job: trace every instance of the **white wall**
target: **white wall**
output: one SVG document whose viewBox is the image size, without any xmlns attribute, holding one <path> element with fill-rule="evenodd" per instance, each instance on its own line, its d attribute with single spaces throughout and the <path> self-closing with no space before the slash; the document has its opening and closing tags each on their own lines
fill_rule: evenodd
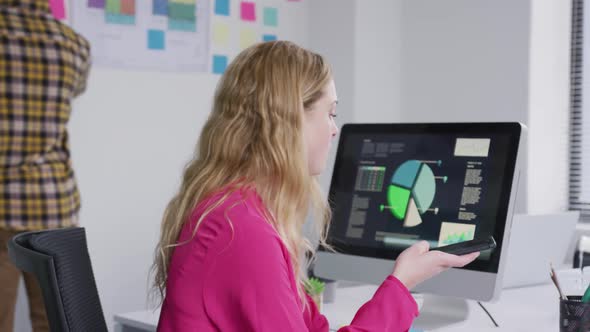
<svg viewBox="0 0 590 332">
<path fill-rule="evenodd" d="M 450 0 L 446 1 L 426 0 L 403 1 L 402 24 L 402 97 L 403 121 L 508 121 L 527 121 L 530 0 Z"/>
<path fill-rule="evenodd" d="M 569 79 L 571 24 L 571 1 L 555 0 L 533 0 L 532 7 L 529 76 L 529 156 L 529 169 L 528 203 L 529 211 L 536 213 L 548 213 L 568 209 L 569 139 Z"/>
<path fill-rule="evenodd" d="M 402 13 L 401 1 L 396 0 L 355 1 L 354 48 L 354 88 L 354 121 L 368 123 L 391 122 L 397 121 L 401 116 L 401 88 L 402 80 L 401 71 L 402 63 L 401 59 L 402 35 L 401 17 Z"/>
</svg>

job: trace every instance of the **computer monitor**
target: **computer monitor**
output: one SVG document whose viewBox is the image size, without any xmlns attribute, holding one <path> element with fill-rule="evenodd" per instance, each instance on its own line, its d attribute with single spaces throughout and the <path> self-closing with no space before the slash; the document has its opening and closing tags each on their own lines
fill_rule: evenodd
<svg viewBox="0 0 590 332">
<path fill-rule="evenodd" d="M 378 284 L 391 274 L 397 255 L 418 240 L 426 240 L 433 247 L 479 238 L 493 236 L 497 243 L 496 249 L 485 252 L 474 262 L 463 268 L 450 269 L 416 287 L 413 291 L 444 296 L 485 301 L 495 299 L 500 292 L 519 175 L 519 149 L 524 144 L 526 127 L 519 123 L 442 123 L 438 124 L 347 124 L 342 127 L 329 194 L 333 215 L 327 241 L 338 253 L 319 248 L 313 274 L 324 279 L 357 281 Z"/>
</svg>

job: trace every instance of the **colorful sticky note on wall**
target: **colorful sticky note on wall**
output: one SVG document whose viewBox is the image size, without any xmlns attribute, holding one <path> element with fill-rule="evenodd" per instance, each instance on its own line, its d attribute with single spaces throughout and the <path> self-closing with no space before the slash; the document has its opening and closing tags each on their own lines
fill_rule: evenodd
<svg viewBox="0 0 590 332">
<path fill-rule="evenodd" d="M 93 8 L 104 9 L 105 7 L 105 0 L 88 0 L 88 6 L 89 8 Z"/>
<path fill-rule="evenodd" d="M 168 14 L 169 18 L 177 20 L 184 20 L 194 22 L 196 19 L 196 5 L 194 1 L 192 3 L 188 3 L 181 1 L 178 0 L 174 1 L 170 1 L 168 4 Z"/>
<path fill-rule="evenodd" d="M 263 37 L 263 41 L 265 42 L 269 41 L 273 41 L 277 40 L 277 36 L 276 35 L 268 34 L 264 34 Z"/>
<path fill-rule="evenodd" d="M 171 19 L 169 16 L 168 23 L 168 29 L 172 30 L 193 32 L 197 31 L 196 22 L 196 20 L 191 21 L 189 20 L 183 20 Z"/>
<path fill-rule="evenodd" d="M 240 49 L 244 49 L 252 45 L 258 41 L 256 37 L 257 37 L 255 30 L 250 28 L 245 28 L 241 30 L 240 35 Z"/>
<path fill-rule="evenodd" d="M 252 2 L 241 2 L 241 7 L 240 5 L 241 13 L 241 19 L 244 21 L 256 21 L 256 4 Z"/>
<path fill-rule="evenodd" d="M 135 0 L 121 0 L 120 9 L 120 14 L 127 15 L 131 15 L 129 16 L 135 15 Z"/>
<path fill-rule="evenodd" d="M 229 16 L 230 14 L 230 0 L 216 0 L 215 3 L 215 13 L 216 15 Z"/>
<path fill-rule="evenodd" d="M 121 4 L 120 0 L 106 0 L 105 10 L 107 12 L 105 13 L 120 14 Z"/>
<path fill-rule="evenodd" d="M 213 42 L 218 46 L 227 46 L 228 42 L 229 42 L 230 30 L 228 24 L 220 22 L 216 22 L 213 26 Z"/>
<path fill-rule="evenodd" d="M 263 21 L 265 26 L 271 26 L 276 27 L 278 24 L 278 12 L 277 8 L 271 7 L 265 7 L 263 11 Z"/>
<path fill-rule="evenodd" d="M 227 56 L 219 55 L 213 55 L 213 73 L 218 74 L 223 74 L 228 64 L 228 60 Z"/>
<path fill-rule="evenodd" d="M 161 30 L 148 30 L 148 49 L 155 50 L 164 50 L 165 48 L 165 32 Z"/>
<path fill-rule="evenodd" d="M 64 0 L 49 0 L 49 3 L 51 11 L 53 15 L 56 19 L 61 20 L 65 19 L 65 9 Z"/>
<path fill-rule="evenodd" d="M 153 0 L 152 7 L 152 11 L 154 15 L 167 16 L 168 14 L 168 0 Z"/>
</svg>

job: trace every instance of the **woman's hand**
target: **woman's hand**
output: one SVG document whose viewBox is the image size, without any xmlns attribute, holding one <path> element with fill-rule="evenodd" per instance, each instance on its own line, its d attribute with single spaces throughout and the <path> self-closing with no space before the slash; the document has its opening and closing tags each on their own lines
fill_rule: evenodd
<svg viewBox="0 0 590 332">
<path fill-rule="evenodd" d="M 479 256 L 479 252 L 458 256 L 434 250 L 429 252 L 429 243 L 426 241 L 420 241 L 403 251 L 396 260 L 392 275 L 402 282 L 409 290 L 424 281 L 438 274 L 451 267 L 462 267 L 473 261 Z"/>
</svg>

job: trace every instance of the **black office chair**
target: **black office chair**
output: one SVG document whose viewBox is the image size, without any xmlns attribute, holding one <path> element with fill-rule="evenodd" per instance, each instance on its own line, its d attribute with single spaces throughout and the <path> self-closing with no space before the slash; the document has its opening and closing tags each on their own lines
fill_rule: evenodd
<svg viewBox="0 0 590 332">
<path fill-rule="evenodd" d="M 21 233 L 13 237 L 8 244 L 8 251 L 11 261 L 20 269 L 35 275 L 41 287 L 51 332 L 104 332 L 108 331 L 101 306 L 89 256 L 84 228 L 67 228 L 63 229 Z"/>
</svg>

